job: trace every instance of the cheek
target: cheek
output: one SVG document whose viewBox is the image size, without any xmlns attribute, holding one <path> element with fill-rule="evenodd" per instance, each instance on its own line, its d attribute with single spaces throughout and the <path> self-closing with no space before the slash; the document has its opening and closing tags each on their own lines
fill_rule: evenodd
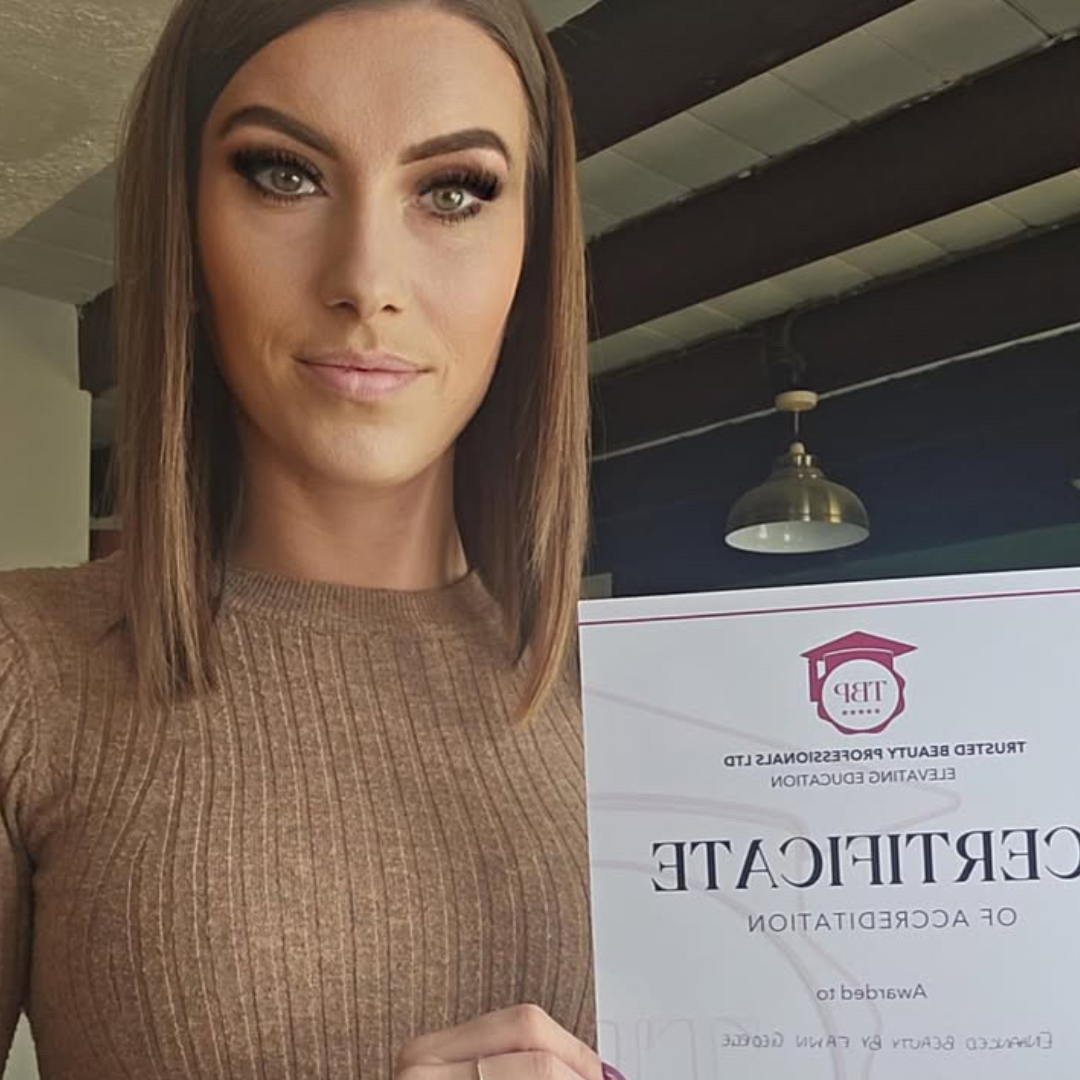
<svg viewBox="0 0 1080 1080">
<path fill-rule="evenodd" d="M 266 321 L 274 311 L 280 310 L 281 297 L 272 295 L 275 288 L 275 277 L 264 269 L 275 264 L 257 249 L 258 236 L 244 225 L 243 217 L 229 201 L 229 193 L 211 181 L 200 187 L 200 214 L 197 233 L 199 261 L 210 304 L 210 315 L 220 363 L 227 380 L 231 385 L 248 365 L 238 365 L 238 357 L 256 355 L 268 329 Z"/>
<path fill-rule="evenodd" d="M 456 253 L 432 262 L 433 273 L 427 277 L 424 290 L 429 317 L 451 352 L 455 367 L 464 367 L 479 378 L 489 374 L 496 358 L 504 326 L 515 295 L 523 258 L 523 235 L 519 229 L 495 234 L 470 249 L 465 257 Z"/>
<path fill-rule="evenodd" d="M 250 236 L 241 226 L 236 213 L 230 210 L 225 191 L 216 191 L 212 182 L 200 189 L 200 215 L 198 231 L 199 257 L 207 288 L 219 316 L 227 311 L 231 312 L 250 303 L 248 296 L 256 291 L 261 261 L 249 250 Z"/>
</svg>

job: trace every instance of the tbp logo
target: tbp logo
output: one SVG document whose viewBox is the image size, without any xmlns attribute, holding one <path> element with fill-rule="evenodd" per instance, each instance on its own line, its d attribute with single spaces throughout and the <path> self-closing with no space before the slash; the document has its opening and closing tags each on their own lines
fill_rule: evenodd
<svg viewBox="0 0 1080 1080">
<path fill-rule="evenodd" d="M 817 705 L 818 716 L 846 735 L 880 734 L 905 710 L 905 681 L 894 667 L 896 658 L 918 650 L 914 646 L 861 632 L 855 632 L 802 654 L 809 664 L 810 700 Z"/>
</svg>

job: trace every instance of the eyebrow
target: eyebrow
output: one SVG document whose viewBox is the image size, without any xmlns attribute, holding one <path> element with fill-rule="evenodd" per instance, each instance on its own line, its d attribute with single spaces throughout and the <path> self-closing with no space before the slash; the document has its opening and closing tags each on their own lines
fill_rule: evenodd
<svg viewBox="0 0 1080 1080">
<path fill-rule="evenodd" d="M 432 138 L 406 149 L 402 156 L 402 162 L 407 164 L 446 154 L 472 149 L 489 149 L 500 153 L 508 164 L 512 165 L 512 156 L 503 139 L 493 130 L 482 128 L 471 128 Z"/>
<path fill-rule="evenodd" d="M 242 126 L 251 125 L 271 128 L 318 151 L 334 160 L 339 158 L 332 143 L 323 135 L 298 119 L 267 105 L 249 105 L 236 110 L 221 125 L 218 138 L 223 139 L 231 132 Z M 494 131 L 486 128 L 469 128 L 428 139 L 405 149 L 400 159 L 403 164 L 410 164 L 439 156 L 471 149 L 491 149 L 502 155 L 509 167 L 514 162 L 505 141 Z"/>
</svg>

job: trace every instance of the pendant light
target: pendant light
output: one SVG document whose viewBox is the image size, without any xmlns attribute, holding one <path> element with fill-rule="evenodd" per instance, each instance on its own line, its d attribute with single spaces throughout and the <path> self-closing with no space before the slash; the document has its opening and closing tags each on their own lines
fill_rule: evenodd
<svg viewBox="0 0 1080 1080">
<path fill-rule="evenodd" d="M 819 395 L 809 390 L 791 390 L 776 396 L 776 409 L 792 415 L 795 438 L 787 452 L 776 461 L 774 469 L 767 481 L 743 495 L 733 507 L 727 523 L 726 540 L 731 547 L 746 551 L 771 554 L 808 554 L 844 548 L 863 542 L 869 535 L 868 515 L 859 498 L 850 490 L 826 479 L 817 462 L 800 439 L 800 415 L 816 407 Z"/>
</svg>

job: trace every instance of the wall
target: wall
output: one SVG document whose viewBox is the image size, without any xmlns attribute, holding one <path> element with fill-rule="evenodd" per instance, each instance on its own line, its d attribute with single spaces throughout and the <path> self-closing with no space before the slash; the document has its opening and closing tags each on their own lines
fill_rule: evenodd
<svg viewBox="0 0 1080 1080">
<path fill-rule="evenodd" d="M 77 312 L 73 306 L 0 288 L 0 570 L 25 566 L 68 565 L 85 561 L 88 555 L 90 396 L 78 388 Z"/>
<path fill-rule="evenodd" d="M 63 565 L 85 561 L 88 550 L 90 397 L 78 388 L 77 311 L 70 305 L 0 288 L 0 570 L 33 565 Z M 8 1080 L 38 1080 L 30 1032 L 24 1018 L 20 1023 L 4 1077 Z"/>
</svg>

